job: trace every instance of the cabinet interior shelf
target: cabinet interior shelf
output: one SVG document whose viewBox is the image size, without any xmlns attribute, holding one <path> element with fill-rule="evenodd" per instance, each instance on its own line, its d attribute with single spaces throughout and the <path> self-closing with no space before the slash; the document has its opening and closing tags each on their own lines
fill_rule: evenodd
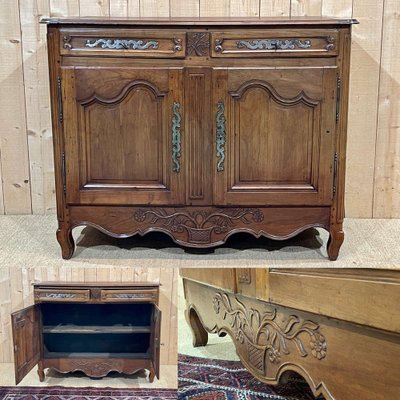
<svg viewBox="0 0 400 400">
<path fill-rule="evenodd" d="M 116 359 L 114 358 L 123 359 L 147 359 L 151 357 L 149 351 L 144 352 L 140 353 L 121 353 L 89 352 L 54 352 L 44 351 L 44 358 L 49 359 L 54 358 L 58 359 L 59 358 L 82 358 L 84 359 L 89 358 L 96 359 L 94 358 L 109 359 Z"/>
<path fill-rule="evenodd" d="M 42 328 L 44 333 L 64 334 L 68 333 L 75 334 L 121 334 L 144 333 L 151 333 L 151 326 L 88 326 L 66 325 L 59 325 L 53 326 L 49 325 Z"/>
</svg>

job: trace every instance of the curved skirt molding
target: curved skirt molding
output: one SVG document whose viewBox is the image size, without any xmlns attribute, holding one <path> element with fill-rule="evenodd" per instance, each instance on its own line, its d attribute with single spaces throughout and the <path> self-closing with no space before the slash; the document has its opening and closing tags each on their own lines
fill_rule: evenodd
<svg viewBox="0 0 400 400">
<path fill-rule="evenodd" d="M 276 240 L 283 240 L 288 239 L 311 227 L 320 227 L 330 231 L 329 214 L 329 207 L 298 208 L 294 207 L 262 207 L 230 208 L 204 207 L 121 207 L 99 206 L 72 206 L 67 209 L 67 218 L 60 224 L 57 236 L 62 249 L 63 257 L 68 259 L 73 256 L 74 245 L 71 234 L 72 229 L 81 225 L 89 225 L 113 237 L 124 238 L 137 234 L 142 235 L 155 231 L 165 233 L 175 242 L 182 246 L 196 248 L 207 248 L 219 246 L 226 242 L 231 235 L 242 232 L 249 233 L 256 237 L 264 236 Z"/>
<path fill-rule="evenodd" d="M 227 334 L 231 337 L 239 357 L 245 367 L 258 379 L 268 384 L 276 385 L 290 374 L 297 373 L 305 379 L 316 397 L 323 395 L 326 400 L 348 400 L 359 398 L 365 400 L 394 400 L 399 384 L 394 377 L 400 373 L 400 368 L 395 361 L 400 355 L 400 336 L 395 334 L 284 307 L 229 292 L 186 279 L 184 279 L 185 296 L 187 304 L 186 318 L 192 330 L 194 346 L 203 346 L 207 344 L 208 333 Z"/>
</svg>

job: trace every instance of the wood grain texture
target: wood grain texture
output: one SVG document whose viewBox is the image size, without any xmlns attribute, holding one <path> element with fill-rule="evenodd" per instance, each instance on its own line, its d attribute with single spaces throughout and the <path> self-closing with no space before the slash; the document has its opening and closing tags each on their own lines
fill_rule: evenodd
<svg viewBox="0 0 400 400">
<path fill-rule="evenodd" d="M 11 313 L 34 304 L 33 291 L 33 282 L 57 282 L 61 281 L 70 282 L 101 282 L 108 281 L 126 285 L 126 281 L 134 282 L 157 282 L 161 284 L 160 288 L 159 307 L 163 313 L 162 320 L 163 321 L 161 339 L 161 364 L 175 365 L 176 361 L 177 309 L 177 291 L 176 287 L 177 271 L 171 268 L 151 268 L 147 269 L 130 267 L 128 272 L 126 268 L 112 267 L 99 267 L 95 268 L 79 267 L 75 268 L 67 267 L 53 268 L 49 267 L 37 268 L 19 268 L 12 267 L 0 269 L 0 362 L 13 362 L 12 341 L 10 318 Z"/>
<path fill-rule="evenodd" d="M 289 16 L 291 8 L 291 0 L 260 0 L 260 17 L 279 16 Z"/>
<path fill-rule="evenodd" d="M 0 67 L 0 116 L 1 126 L 0 141 L 1 163 L 4 209 L 6 214 L 28 214 L 32 212 L 30 190 L 29 157 L 26 132 L 25 98 L 22 59 L 21 27 L 19 1 L 7 1 L 2 4 L 0 16 L 0 49 L 2 56 Z"/>
<path fill-rule="evenodd" d="M 382 48 L 380 75 L 378 124 L 376 144 L 375 172 L 374 181 L 374 205 L 373 216 L 379 218 L 395 218 L 400 216 L 400 99 L 400 45 L 397 39 L 400 33 L 400 3 L 395 0 L 386 0 L 384 6 L 383 25 Z"/>
<path fill-rule="evenodd" d="M 46 29 L 39 22 L 42 15 L 49 15 L 48 0 L 28 0 L 24 2 L 24 8 L 20 9 L 22 35 L 23 65 L 26 111 L 26 119 L 30 164 L 31 191 L 32 213 L 39 214 L 54 212 L 55 208 L 54 204 L 55 200 L 52 133 L 49 111 L 50 106 L 46 35 Z"/>
<path fill-rule="evenodd" d="M 291 0 L 291 16 L 320 16 L 322 12 L 322 1 L 324 0 Z"/>
<path fill-rule="evenodd" d="M 74 16 L 112 15 L 117 16 L 214 16 L 255 15 L 258 1 L 226 0 L 221 1 L 205 0 L 100 0 L 49 0 L 48 12 L 45 12 L 46 0 L 25 1 L 5 2 L 0 12 L 3 21 L 0 47 L 4 58 L 0 68 L 1 90 L 8 94 L 1 97 L 0 121 L 3 127 L 3 135 L 7 135 L 0 148 L 0 213 L 53 213 L 55 208 L 54 199 L 53 174 L 50 163 L 51 154 L 48 150 L 49 134 L 48 127 L 49 111 L 45 114 L 45 106 L 36 104 L 34 100 L 45 100 L 46 91 L 41 81 L 34 82 L 36 74 L 40 80 L 46 61 L 45 49 L 42 45 L 43 29 L 36 26 L 33 15 Z M 389 1 L 383 18 L 383 0 L 260 0 L 259 16 L 324 15 L 359 18 L 361 24 L 354 27 L 351 75 L 348 160 L 347 166 L 346 193 L 347 217 L 400 217 L 398 194 L 400 190 L 397 142 L 395 133 L 397 124 L 395 116 L 399 114 L 399 104 L 394 100 L 399 97 L 400 89 L 397 81 L 396 46 L 395 40 L 398 23 L 395 17 L 397 2 Z M 38 130 L 37 136 L 31 137 L 28 132 Z M 380 54 L 382 42 L 382 63 Z M 38 72 L 30 69 L 38 67 Z M 385 36 L 383 41 L 382 30 Z"/>
<path fill-rule="evenodd" d="M 349 215 L 371 218 L 373 214 L 375 154 L 378 110 L 378 100 L 380 67 L 383 0 L 353 0 L 353 13 L 360 19 L 360 24 L 353 27 L 353 38 L 351 59 L 350 82 L 349 120 L 348 131 L 348 158 L 346 176 L 346 207 Z M 379 164 L 375 168 L 380 169 Z"/>
</svg>

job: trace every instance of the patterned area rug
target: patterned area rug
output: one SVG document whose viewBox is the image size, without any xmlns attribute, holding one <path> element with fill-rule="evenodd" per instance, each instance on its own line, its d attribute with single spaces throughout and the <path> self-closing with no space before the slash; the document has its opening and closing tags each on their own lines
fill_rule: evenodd
<svg viewBox="0 0 400 400">
<path fill-rule="evenodd" d="M 178 384 L 178 400 L 263 400 L 267 399 L 274 400 L 315 400 L 307 383 L 302 378 L 290 378 L 287 383 L 272 387 L 259 381 L 250 374 L 243 366 L 240 362 L 208 359 L 179 355 Z"/>
<path fill-rule="evenodd" d="M 177 390 L 157 389 L 112 389 L 90 388 L 75 388 L 53 387 L 0 387 L 0 400 L 177 400 Z"/>
</svg>

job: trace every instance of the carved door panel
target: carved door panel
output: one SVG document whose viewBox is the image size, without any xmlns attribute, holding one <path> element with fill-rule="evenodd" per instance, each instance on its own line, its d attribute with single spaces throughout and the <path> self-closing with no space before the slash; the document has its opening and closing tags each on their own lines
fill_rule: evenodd
<svg viewBox="0 0 400 400">
<path fill-rule="evenodd" d="M 154 304 L 152 319 L 152 340 L 151 344 L 152 348 L 152 359 L 153 365 L 155 372 L 156 377 L 159 379 L 160 371 L 160 351 L 161 329 L 161 312 L 159 308 Z"/>
<path fill-rule="evenodd" d="M 330 205 L 333 196 L 334 152 L 336 121 L 335 107 L 336 93 L 336 68 L 308 68 L 294 67 L 282 69 L 230 69 L 213 71 L 214 81 L 215 130 L 214 187 L 214 203 L 224 205 Z"/>
<path fill-rule="evenodd" d="M 90 66 L 65 68 L 62 76 L 63 98 L 63 121 L 66 139 L 65 154 L 66 196 L 68 204 L 156 204 L 183 204 L 185 198 L 183 173 L 181 163 L 181 156 L 182 80 L 182 71 L 178 69 L 160 68 L 130 68 L 123 66 L 104 68 Z"/>
<path fill-rule="evenodd" d="M 13 336 L 14 352 L 15 379 L 17 384 L 21 382 L 22 380 L 32 369 L 39 361 L 41 357 L 41 348 L 40 313 L 39 306 L 35 305 L 14 313 L 11 315 Z"/>
</svg>

